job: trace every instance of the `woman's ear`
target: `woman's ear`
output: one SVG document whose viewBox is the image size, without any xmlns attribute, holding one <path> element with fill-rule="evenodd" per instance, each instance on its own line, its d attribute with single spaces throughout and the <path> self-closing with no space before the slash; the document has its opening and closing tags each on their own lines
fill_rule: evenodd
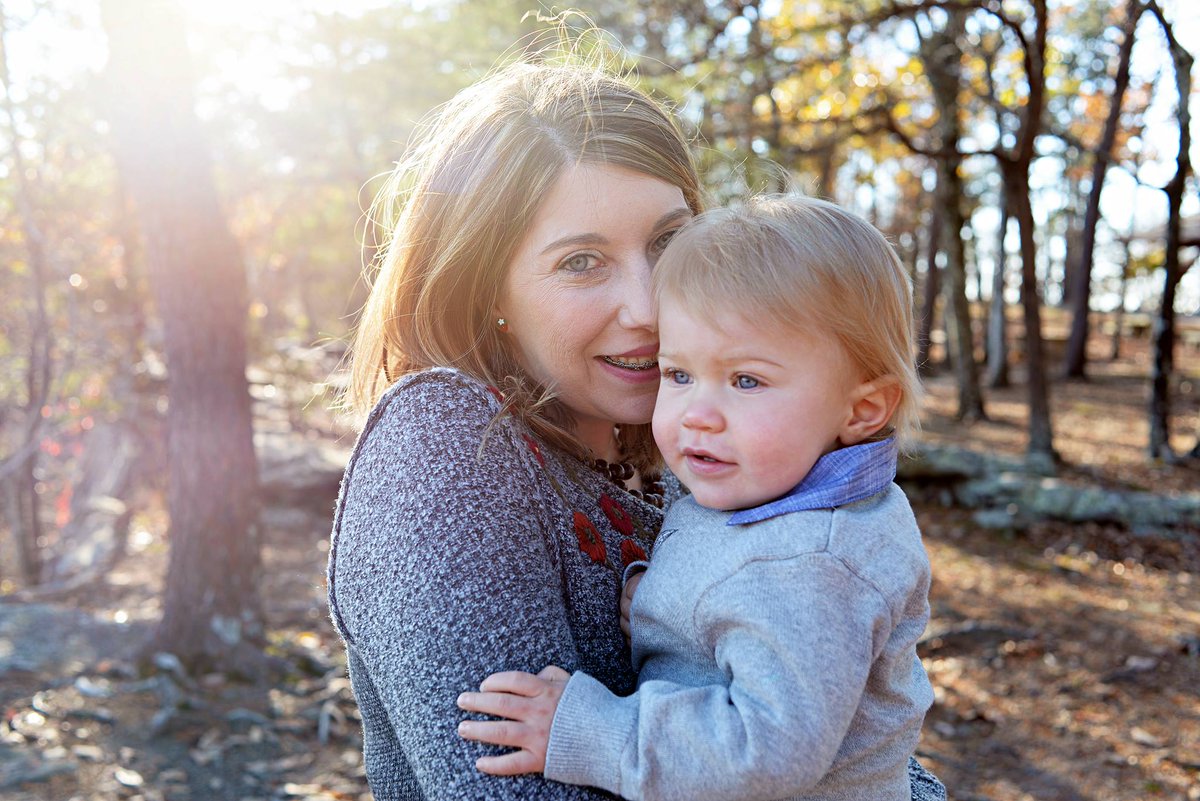
<svg viewBox="0 0 1200 801">
<path fill-rule="evenodd" d="M 852 390 L 849 397 L 850 407 L 847 418 L 839 434 L 839 442 L 845 446 L 857 444 L 869 438 L 888 424 L 899 405 L 902 393 L 899 381 L 894 376 L 884 376 L 874 380 L 862 383 Z"/>
</svg>

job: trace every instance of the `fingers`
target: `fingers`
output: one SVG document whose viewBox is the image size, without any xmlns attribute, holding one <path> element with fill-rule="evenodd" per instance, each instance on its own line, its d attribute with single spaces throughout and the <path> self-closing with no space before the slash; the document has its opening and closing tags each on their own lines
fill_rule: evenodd
<svg viewBox="0 0 1200 801">
<path fill-rule="evenodd" d="M 540 772 L 544 766 L 544 762 L 540 767 L 538 758 L 528 751 L 523 750 L 503 755 L 482 757 L 476 760 L 476 767 L 480 772 L 496 775 L 507 776 Z"/>
<path fill-rule="evenodd" d="M 621 596 L 621 602 L 622 608 L 628 608 L 631 604 L 640 582 L 644 574 L 644 571 L 632 574 L 625 583 L 622 589 Z"/>
<path fill-rule="evenodd" d="M 457 700 L 458 707 L 464 710 L 517 720 L 525 719 L 531 711 L 530 703 L 526 697 L 504 692 L 481 692 L 475 693 L 470 692 L 460 694 Z"/>
<path fill-rule="evenodd" d="M 457 731 L 464 739 L 504 746 L 519 748 L 524 748 L 529 738 L 528 728 L 522 723 L 511 721 L 490 721 L 464 720 L 459 723 Z"/>
<path fill-rule="evenodd" d="M 460 693 L 456 704 L 464 710 L 507 719 L 503 720 L 464 720 L 459 723 L 458 732 L 464 739 L 517 748 L 517 752 L 500 756 L 480 757 L 476 767 L 483 772 L 498 775 L 514 775 L 522 773 L 541 772 L 544 768 L 550 730 L 556 709 L 571 674 L 552 664 L 536 675 L 515 671 L 490 675 L 481 684 L 481 692 Z"/>
<path fill-rule="evenodd" d="M 458 725 L 458 734 L 465 739 L 521 749 L 517 751 L 497 756 L 488 756 L 477 758 L 476 768 L 482 772 L 494 775 L 514 775 L 540 772 L 544 769 L 545 759 L 544 754 L 540 757 L 534 752 L 526 749 L 528 745 L 537 745 L 537 737 L 531 738 L 528 728 L 522 724 L 506 721 L 483 721 L 465 720 Z"/>
<path fill-rule="evenodd" d="M 522 671 L 508 671 L 493 674 L 484 679 L 480 686 L 480 690 L 486 692 L 502 692 L 531 697 L 535 696 L 544 691 L 544 680 L 537 676 Z"/>
<path fill-rule="evenodd" d="M 631 630 L 630 621 L 632 602 L 638 586 L 643 576 L 643 572 L 638 572 L 631 576 L 626 582 L 621 594 L 619 603 L 620 613 L 620 627 L 627 640 L 631 637 Z"/>
<path fill-rule="evenodd" d="M 559 667 L 554 665 L 549 665 L 537 674 L 537 677 L 546 681 L 555 682 L 565 682 L 569 680 L 571 674 Z"/>
<path fill-rule="evenodd" d="M 630 576 L 626 582 L 622 593 L 623 597 L 627 597 L 631 600 L 635 593 L 638 585 L 642 579 L 645 571 L 637 572 Z"/>
<path fill-rule="evenodd" d="M 480 757 L 476 762 L 477 770 L 495 775 L 512 775 L 543 772 L 545 765 L 545 757 L 549 735 L 548 722 L 543 721 L 541 726 L 519 721 L 490 721 L 464 720 L 459 723 L 457 730 L 463 739 L 520 749 L 514 752 L 498 756 Z"/>
</svg>

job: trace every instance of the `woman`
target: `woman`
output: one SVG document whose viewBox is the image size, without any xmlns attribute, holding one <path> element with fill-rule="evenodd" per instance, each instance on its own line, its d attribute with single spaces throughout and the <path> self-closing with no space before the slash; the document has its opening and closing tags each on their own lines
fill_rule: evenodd
<svg viewBox="0 0 1200 801">
<path fill-rule="evenodd" d="M 617 615 L 623 565 L 645 556 L 678 484 L 657 482 L 660 469 L 649 426 L 657 385 L 655 316 L 648 285 L 654 262 L 675 231 L 701 207 L 699 184 L 686 142 L 671 119 L 653 102 L 620 80 L 582 69 L 517 64 L 461 93 L 439 113 L 409 162 L 397 168 L 389 194 L 399 202 L 396 224 L 354 343 L 352 400 L 357 410 L 371 409 L 346 473 L 335 519 L 328 577 L 332 616 L 347 646 L 351 679 L 363 719 L 365 768 L 377 801 L 432 798 L 577 799 L 608 797 L 597 791 L 547 782 L 540 777 L 491 778 L 474 770 L 483 747 L 458 738 L 456 696 L 498 670 L 535 670 L 546 663 L 586 671 L 620 694 L 633 690 L 634 679 Z"/>
</svg>

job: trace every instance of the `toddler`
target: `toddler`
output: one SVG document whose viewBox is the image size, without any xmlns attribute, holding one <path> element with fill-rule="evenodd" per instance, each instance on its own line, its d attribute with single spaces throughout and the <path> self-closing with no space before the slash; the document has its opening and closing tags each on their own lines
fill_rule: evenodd
<svg viewBox="0 0 1200 801">
<path fill-rule="evenodd" d="M 882 235 L 862 219 L 830 203 L 793 196 L 772 196 L 703 214 L 680 231 L 657 264 L 654 279 L 659 312 L 661 382 L 652 424 L 666 463 L 691 494 L 671 506 L 630 612 L 632 658 L 639 675 L 637 692 L 619 698 L 593 677 L 549 667 L 537 676 L 513 672 L 492 675 L 477 693 L 462 694 L 459 707 L 508 719 L 462 722 L 461 736 L 520 749 L 479 760 L 478 769 L 499 775 L 539 771 L 557 781 L 599 787 L 629 799 L 911 799 L 907 766 L 934 695 L 914 648 L 928 621 L 929 564 L 912 511 L 894 480 L 898 449 L 916 428 L 919 386 L 912 361 L 911 287 L 903 266 Z"/>
</svg>

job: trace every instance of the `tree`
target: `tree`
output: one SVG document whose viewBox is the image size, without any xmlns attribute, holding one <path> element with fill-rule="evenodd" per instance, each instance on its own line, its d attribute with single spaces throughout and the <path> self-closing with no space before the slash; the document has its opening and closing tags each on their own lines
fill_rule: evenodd
<svg viewBox="0 0 1200 801">
<path fill-rule="evenodd" d="M 1000 165 L 1007 200 L 1011 203 L 1020 238 L 1022 302 L 1027 390 L 1030 417 L 1027 459 L 1035 469 L 1050 470 L 1058 458 L 1053 447 L 1053 435 L 1041 331 L 1040 296 L 1036 269 L 1037 255 L 1034 217 L 1030 198 L 1029 172 L 1035 153 L 1035 143 L 1042 126 L 1041 119 L 1045 101 L 1045 64 L 1048 15 L 1045 0 L 1031 0 L 1033 30 L 1027 33 L 1021 20 L 1009 17 L 1001 11 L 993 12 L 1018 41 L 1027 87 L 1013 146 L 1008 148 L 1001 143 L 992 151 Z"/>
<path fill-rule="evenodd" d="M 921 303 L 917 317 L 917 348 L 916 361 L 918 369 L 924 376 L 932 372 L 931 350 L 938 297 L 940 293 L 940 279 L 941 269 L 938 264 L 938 256 L 942 239 L 942 231 L 944 215 L 935 202 L 930 209 L 930 219 L 927 229 L 927 251 L 925 281 L 922 288 Z M 938 197 L 942 194 L 935 186 L 934 196 Z M 940 180 L 940 173 L 936 180 Z"/>
<path fill-rule="evenodd" d="M 1177 94 L 1176 116 L 1179 125 L 1178 148 L 1175 173 L 1165 188 L 1168 201 L 1163 289 L 1158 316 L 1154 324 L 1152 340 L 1151 396 L 1148 409 L 1150 426 L 1149 453 L 1153 459 L 1172 459 L 1174 455 L 1169 442 L 1170 389 L 1169 384 L 1174 362 L 1175 324 L 1174 302 L 1177 287 L 1183 272 L 1180 261 L 1183 195 L 1191 172 L 1190 149 L 1191 144 L 1190 125 L 1191 119 L 1189 105 L 1192 87 L 1191 72 L 1195 59 L 1177 39 L 1172 26 L 1155 0 L 1148 0 L 1146 8 L 1158 21 L 1168 44 L 1174 69 Z"/>
<path fill-rule="evenodd" d="M 219 669 L 254 677 L 262 671 L 263 622 L 257 584 L 260 570 L 256 496 L 256 467 L 246 375 L 246 281 L 238 249 L 220 210 L 207 150 L 192 108 L 192 83 L 181 15 L 169 2 L 141 3 L 130 0 L 104 0 L 101 13 L 111 52 L 107 72 L 112 129 L 118 165 L 138 210 L 151 289 L 163 327 L 168 375 L 167 429 L 169 470 L 170 553 L 162 618 L 148 646 L 148 651 L 168 650 L 196 669 Z"/>
<path fill-rule="evenodd" d="M 1122 103 L 1130 81 L 1130 66 L 1137 24 L 1144 9 L 1140 0 L 1127 0 L 1116 74 L 1114 78 L 1110 107 L 1101 138 L 1095 149 L 1090 188 L 1083 224 L 1077 261 L 1068 266 L 1071 277 L 1068 301 L 1072 314 L 1072 321 L 1065 354 L 1064 372 L 1067 377 L 1085 378 L 1091 290 L 1091 281 L 1096 232 L 1100 217 L 1100 200 L 1107 170 L 1112 157 L 1120 123 Z"/>
<path fill-rule="evenodd" d="M 45 238 L 35 216 L 28 169 L 23 153 L 8 64 L 7 19 L 4 9 L 0 5 L 0 86 L 3 90 L 3 109 L 10 142 L 8 155 L 15 182 L 15 204 L 21 220 L 33 304 L 29 312 L 29 340 L 25 371 L 24 402 L 20 404 L 21 430 L 11 453 L 0 459 L 0 484 L 14 537 L 20 577 L 27 584 L 37 584 L 41 574 L 39 544 L 43 535 L 36 471 L 43 420 L 43 409 L 49 396 L 53 372 L 51 348 L 52 342 L 47 309 L 47 286 L 50 271 Z"/>
<path fill-rule="evenodd" d="M 1005 291 L 1006 290 L 1007 254 L 1006 242 L 1010 220 L 1010 210 L 1004 185 L 1000 183 L 998 204 L 1000 219 L 997 232 L 988 320 L 986 352 L 987 356 L 986 383 L 993 388 L 1000 388 L 1009 386 L 1007 327 Z"/>
<path fill-rule="evenodd" d="M 965 12 L 951 11 L 945 24 L 925 38 L 921 51 L 938 114 L 935 129 L 938 141 L 937 182 L 934 204 L 935 212 L 944 215 L 937 248 L 945 256 L 944 281 L 946 325 L 958 389 L 957 419 L 986 420 L 975 355 L 970 309 L 966 294 L 966 270 L 963 237 L 965 222 L 963 206 L 962 158 L 960 154 L 961 126 L 959 115 L 962 52 L 959 41 L 965 26 Z"/>
</svg>

